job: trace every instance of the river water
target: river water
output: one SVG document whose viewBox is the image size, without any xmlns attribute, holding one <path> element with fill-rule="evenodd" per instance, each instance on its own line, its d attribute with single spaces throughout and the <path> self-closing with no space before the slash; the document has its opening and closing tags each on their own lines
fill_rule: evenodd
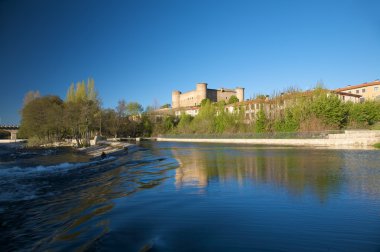
<svg viewBox="0 0 380 252">
<path fill-rule="evenodd" d="M 288 147 L 272 147 L 237 145 L 143 142 L 133 153 L 119 153 L 102 160 L 92 159 L 65 149 L 37 150 L 10 152 L 0 148 L 0 251 L 24 250 L 29 251 L 70 251 L 74 250 L 105 251 L 380 251 L 380 150 L 334 150 Z"/>
</svg>

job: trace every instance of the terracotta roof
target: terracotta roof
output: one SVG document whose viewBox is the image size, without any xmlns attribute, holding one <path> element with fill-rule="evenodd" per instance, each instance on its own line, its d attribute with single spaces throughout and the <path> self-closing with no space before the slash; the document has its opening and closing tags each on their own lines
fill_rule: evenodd
<svg viewBox="0 0 380 252">
<path fill-rule="evenodd" d="M 341 91 L 333 91 L 334 93 L 342 95 L 355 97 L 359 98 L 363 96 L 361 95 L 355 94 L 343 92 Z"/>
<path fill-rule="evenodd" d="M 343 91 L 359 88 L 371 86 L 378 85 L 380 85 L 380 81 L 378 80 L 375 81 L 366 83 L 350 86 L 348 86 L 343 88 L 339 88 L 334 91 Z"/>
</svg>

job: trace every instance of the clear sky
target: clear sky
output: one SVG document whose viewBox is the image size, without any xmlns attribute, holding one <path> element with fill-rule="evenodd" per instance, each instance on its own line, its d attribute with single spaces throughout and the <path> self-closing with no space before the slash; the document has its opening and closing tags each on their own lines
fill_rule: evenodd
<svg viewBox="0 0 380 252">
<path fill-rule="evenodd" d="M 171 103 L 171 90 L 190 91 L 199 82 L 207 82 L 211 88 L 242 86 L 246 88 L 246 98 L 259 93 L 270 94 L 275 90 L 279 91 L 292 85 L 307 90 L 321 80 L 329 89 L 371 81 L 380 78 L 380 1 L 357 0 L 325 1 L 302 0 L 298 1 L 273 0 L 259 1 L 250 0 L 246 1 L 167 0 L 103 1 L 0 0 L 0 111 L 1 123 L 18 123 L 20 119 L 19 113 L 24 95 L 28 90 L 39 90 L 42 95 L 56 94 L 64 98 L 69 84 L 92 77 L 105 107 L 115 107 L 118 100 L 123 98 L 127 101 L 137 101 L 144 106 L 152 105 L 155 99 L 161 104 Z"/>
</svg>

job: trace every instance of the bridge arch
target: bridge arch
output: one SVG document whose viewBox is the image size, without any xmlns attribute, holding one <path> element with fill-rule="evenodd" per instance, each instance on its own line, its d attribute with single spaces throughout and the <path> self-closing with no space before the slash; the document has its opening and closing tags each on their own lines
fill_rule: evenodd
<svg viewBox="0 0 380 252">
<path fill-rule="evenodd" d="M 19 130 L 19 126 L 17 125 L 0 125 L 0 128 L 1 130 L 9 132 L 11 136 L 11 140 L 16 140 L 17 138 L 17 134 Z"/>
</svg>

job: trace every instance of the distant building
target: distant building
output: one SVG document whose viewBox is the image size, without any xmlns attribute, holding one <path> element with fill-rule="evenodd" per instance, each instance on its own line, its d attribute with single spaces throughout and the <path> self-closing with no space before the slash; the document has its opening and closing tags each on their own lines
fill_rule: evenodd
<svg viewBox="0 0 380 252">
<path fill-rule="evenodd" d="M 238 87 L 235 89 L 227 89 L 223 88 L 217 89 L 207 89 L 207 83 L 196 83 L 196 89 L 185 93 L 181 93 L 180 91 L 172 91 L 172 107 L 173 109 L 186 107 L 199 106 L 202 100 L 207 98 L 214 102 L 222 101 L 222 100 L 227 102 L 231 96 L 235 95 L 240 101 L 244 101 L 244 88 Z"/>
<path fill-rule="evenodd" d="M 332 91 L 332 93 L 336 94 L 340 100 L 344 101 L 342 102 L 347 102 L 360 103 L 362 100 L 362 95 L 350 93 L 348 93 L 340 91 Z"/>
<path fill-rule="evenodd" d="M 191 106 L 193 107 L 188 107 L 177 109 L 175 111 L 175 116 L 180 116 L 184 113 L 185 114 L 190 115 L 194 117 L 198 115 L 200 107 L 198 106 Z"/>
<path fill-rule="evenodd" d="M 364 100 L 380 100 L 380 80 L 374 80 L 376 81 L 361 84 L 357 85 L 353 85 L 353 86 L 349 85 L 346 87 L 337 89 L 334 91 L 358 95 L 362 96 Z"/>
<path fill-rule="evenodd" d="M 265 98 L 258 98 L 253 100 L 249 100 L 232 104 L 225 105 L 225 112 L 234 113 L 241 111 L 243 111 L 244 115 L 244 122 L 249 123 L 255 121 L 260 110 L 263 110 L 267 118 L 272 119 L 276 118 L 280 115 L 284 115 L 285 109 L 295 103 L 301 98 L 308 98 L 313 99 L 313 91 L 307 91 L 303 92 L 295 93 L 290 93 L 282 94 L 276 97 L 270 98 L 268 96 Z M 362 96 L 360 95 L 341 92 L 336 91 L 324 90 L 327 96 L 334 95 L 338 97 L 341 101 L 345 102 L 360 103 Z"/>
</svg>

